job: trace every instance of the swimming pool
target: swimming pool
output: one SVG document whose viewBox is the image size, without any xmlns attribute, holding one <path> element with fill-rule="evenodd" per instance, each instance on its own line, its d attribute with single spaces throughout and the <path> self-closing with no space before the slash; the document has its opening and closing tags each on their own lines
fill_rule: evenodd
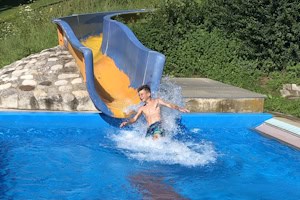
<svg viewBox="0 0 300 200">
<path fill-rule="evenodd" d="M 157 141 L 148 140 L 143 137 L 143 123 L 132 129 L 119 129 L 107 124 L 98 114 L 34 113 L 1 113 L 0 118 L 0 199 L 154 199 L 158 196 L 168 199 L 300 199 L 300 152 L 276 141 L 262 136 L 250 129 L 271 116 L 264 114 L 191 114 L 183 115 L 181 120 L 176 122 L 182 124 L 176 128 L 172 138 L 167 138 Z"/>
</svg>

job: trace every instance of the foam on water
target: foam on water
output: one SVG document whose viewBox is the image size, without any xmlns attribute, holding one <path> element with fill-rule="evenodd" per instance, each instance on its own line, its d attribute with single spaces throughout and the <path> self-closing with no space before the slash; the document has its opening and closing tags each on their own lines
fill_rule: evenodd
<svg viewBox="0 0 300 200">
<path fill-rule="evenodd" d="M 153 161 L 165 164 L 178 164 L 191 167 L 194 166 L 202 166 L 216 161 L 217 154 L 212 143 L 201 141 L 197 142 L 186 140 L 183 141 L 174 139 L 174 136 L 178 134 L 189 134 L 184 131 L 182 131 L 176 120 L 180 117 L 180 112 L 167 108 L 163 107 L 161 108 L 162 114 L 162 124 L 167 136 L 154 141 L 151 137 L 145 139 L 145 134 L 147 129 L 147 125 L 144 119 L 140 119 L 137 123 L 133 124 L 133 128 L 130 130 L 121 130 L 109 136 L 116 144 L 117 148 L 124 152 L 124 154 L 130 158 L 136 159 L 140 161 Z M 164 78 L 159 91 L 157 97 L 164 99 L 166 101 L 182 106 L 183 104 L 180 87 L 172 83 L 168 78 Z M 191 133 L 199 133 L 199 130 L 190 132 Z"/>
<path fill-rule="evenodd" d="M 130 158 L 136 159 L 140 161 L 154 161 L 159 162 L 165 164 L 179 164 L 185 166 L 201 166 L 216 161 L 216 153 L 214 150 L 213 145 L 207 142 L 193 143 L 195 142 L 183 142 L 172 139 L 168 137 L 161 138 L 157 140 L 153 140 L 152 138 L 146 138 L 138 132 L 132 131 L 119 131 L 121 132 L 110 137 L 115 141 L 118 148 L 120 149 Z"/>
</svg>

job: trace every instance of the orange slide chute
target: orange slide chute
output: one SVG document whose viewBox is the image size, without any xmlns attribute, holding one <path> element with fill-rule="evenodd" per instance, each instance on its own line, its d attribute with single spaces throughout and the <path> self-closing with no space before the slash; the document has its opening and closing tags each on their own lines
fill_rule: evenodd
<svg viewBox="0 0 300 200">
<path fill-rule="evenodd" d="M 102 34 L 98 36 L 91 36 L 80 42 L 85 46 L 91 49 L 93 54 L 94 68 L 94 72 L 96 89 L 100 95 L 102 99 L 110 110 L 111 110 L 115 117 L 122 118 L 129 117 L 130 113 L 127 108 L 130 106 L 140 103 L 140 100 L 136 89 L 130 87 L 130 80 L 128 76 L 122 71 L 118 68 L 112 58 L 102 54 L 100 48 L 102 44 Z"/>
</svg>

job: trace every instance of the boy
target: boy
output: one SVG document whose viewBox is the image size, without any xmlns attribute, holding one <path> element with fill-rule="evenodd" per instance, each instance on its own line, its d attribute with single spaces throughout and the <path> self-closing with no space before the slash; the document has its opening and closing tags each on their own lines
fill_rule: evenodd
<svg viewBox="0 0 300 200">
<path fill-rule="evenodd" d="M 142 113 L 145 117 L 148 124 L 148 128 L 147 130 L 146 137 L 151 136 L 155 139 L 159 138 L 160 136 L 164 136 L 164 132 L 161 126 L 161 119 L 160 106 L 164 106 L 181 111 L 182 112 L 189 112 L 189 110 L 185 109 L 173 104 L 166 102 L 163 100 L 158 98 L 156 99 L 151 98 L 151 91 L 149 86 L 148 85 L 144 85 L 140 87 L 139 86 L 138 91 L 139 97 L 141 101 L 145 103 L 144 106 L 141 106 L 135 116 L 128 121 L 122 122 L 120 126 L 121 127 L 123 127 L 129 124 L 135 123 Z"/>
</svg>

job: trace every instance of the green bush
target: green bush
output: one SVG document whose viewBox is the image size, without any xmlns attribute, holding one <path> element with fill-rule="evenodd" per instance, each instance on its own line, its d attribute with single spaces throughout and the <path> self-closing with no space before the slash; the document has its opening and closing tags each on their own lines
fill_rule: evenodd
<svg viewBox="0 0 300 200">
<path fill-rule="evenodd" d="M 198 25 L 203 23 L 203 16 L 199 13 L 200 8 L 198 3 L 193 0 L 165 0 L 156 6 L 158 6 L 155 12 L 149 13 L 144 20 L 139 21 L 135 23 L 128 24 L 136 34 L 143 44 L 148 47 L 157 51 L 167 54 L 170 48 L 174 47 L 178 44 L 181 39 L 183 39 L 186 33 L 191 32 L 196 29 Z"/>
<path fill-rule="evenodd" d="M 270 97 L 265 100 L 265 110 L 268 111 L 274 111 L 291 115 L 298 117 L 300 117 L 300 100 L 290 100 L 280 97 Z"/>
<path fill-rule="evenodd" d="M 242 40 L 244 44 L 244 48 L 241 52 L 247 59 L 259 59 L 260 63 L 259 68 L 268 71 L 277 71 L 285 69 L 289 65 L 294 65 L 300 62 L 300 53 L 299 48 L 300 40 L 299 36 L 300 32 L 300 28 L 299 24 L 300 20 L 299 15 L 300 5 L 298 0 L 292 0 L 288 1 L 284 0 L 271 1 L 267 0 L 246 0 L 242 1 L 238 0 L 227 1 L 221 0 L 206 0 L 203 4 L 203 10 L 205 13 L 205 25 L 209 31 L 217 27 L 223 30 L 232 36 L 234 36 Z"/>
<path fill-rule="evenodd" d="M 215 30 L 208 32 L 203 25 L 203 16 L 199 10 L 201 10 L 201 5 L 194 1 L 190 0 L 167 0 L 160 4 L 155 12 L 148 14 L 145 18 L 134 23 L 128 23 L 129 27 L 133 30 L 141 42 L 146 46 L 154 50 L 161 52 L 166 55 L 167 60 L 164 72 L 165 74 L 175 76 L 190 76 L 207 77 L 228 83 L 249 88 L 256 84 L 256 80 L 258 75 L 257 70 L 257 62 L 243 59 L 238 55 L 241 50 L 241 41 L 226 38 L 222 32 Z"/>
<path fill-rule="evenodd" d="M 190 76 L 207 77 L 227 83 L 230 83 L 238 86 L 251 87 L 258 81 L 256 81 L 258 73 L 255 72 L 255 70 L 257 63 L 253 61 L 249 61 L 241 59 L 238 54 L 240 48 L 240 44 L 237 40 L 225 38 L 221 32 L 215 30 L 211 32 L 209 32 L 199 27 L 198 29 L 192 33 L 186 34 L 185 38 L 179 42 L 178 46 L 168 52 L 167 63 L 165 71 L 168 74 L 179 76 Z"/>
</svg>

